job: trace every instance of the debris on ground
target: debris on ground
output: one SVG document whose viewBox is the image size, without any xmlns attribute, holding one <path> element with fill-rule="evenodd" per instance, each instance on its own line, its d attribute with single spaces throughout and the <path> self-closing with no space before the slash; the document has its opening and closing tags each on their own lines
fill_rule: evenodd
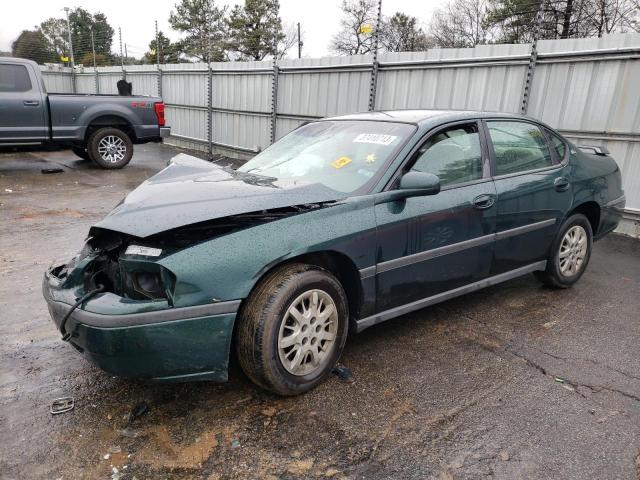
<svg viewBox="0 0 640 480">
<path fill-rule="evenodd" d="M 45 168 L 41 169 L 41 171 L 42 174 L 51 174 L 62 173 L 64 170 L 61 168 Z"/>
<path fill-rule="evenodd" d="M 13 193 L 13 190 L 8 188 L 5 188 L 4 192 L 5 191 L 7 193 Z"/>
<path fill-rule="evenodd" d="M 234 448 L 239 448 L 240 446 L 240 441 L 238 439 L 234 439 L 231 444 L 231 447 Z"/>
<path fill-rule="evenodd" d="M 130 438 L 136 438 L 139 436 L 139 432 L 135 430 L 125 428 L 118 431 L 119 434 L 125 437 Z"/>
<path fill-rule="evenodd" d="M 138 418 L 147 412 L 149 409 L 147 402 L 143 401 L 135 405 L 135 406 L 131 411 L 128 418 L 128 422 L 131 423 Z"/>
<path fill-rule="evenodd" d="M 348 383 L 353 383 L 355 380 L 351 370 L 342 364 L 338 364 L 333 368 L 332 373 L 337 376 L 339 379 Z"/>
<path fill-rule="evenodd" d="M 67 412 L 74 408 L 74 397 L 62 397 L 54 400 L 53 401 L 50 406 L 50 413 L 55 415 Z"/>
<path fill-rule="evenodd" d="M 555 377 L 554 379 L 556 383 L 560 383 L 561 384 L 565 383 L 565 380 L 559 377 Z"/>
</svg>

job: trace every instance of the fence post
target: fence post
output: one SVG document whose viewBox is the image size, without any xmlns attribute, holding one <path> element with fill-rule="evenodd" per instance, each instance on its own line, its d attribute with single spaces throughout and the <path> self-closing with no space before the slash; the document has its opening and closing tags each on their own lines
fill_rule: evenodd
<svg viewBox="0 0 640 480">
<path fill-rule="evenodd" d="M 158 96 L 162 98 L 163 94 L 163 71 L 158 64 L 157 69 L 157 74 L 158 72 L 157 78 Z"/>
<path fill-rule="evenodd" d="M 527 114 L 534 72 L 537 60 L 537 40 L 542 23 L 543 17 L 543 3 L 542 3 L 537 13 L 534 26 L 530 57 L 525 78 L 522 95 L 521 114 Z"/>
<path fill-rule="evenodd" d="M 211 63 L 207 61 L 208 79 L 207 106 L 207 141 L 209 160 L 212 160 L 213 154 L 213 123 L 212 119 L 213 97 L 213 75 Z"/>
<path fill-rule="evenodd" d="M 277 110 L 278 90 L 278 83 L 279 69 L 275 55 L 274 54 L 273 69 L 272 94 L 271 103 L 270 135 L 270 143 L 272 144 L 275 142 L 276 134 Z"/>
<path fill-rule="evenodd" d="M 98 68 L 94 66 L 95 80 L 96 95 L 100 93 L 99 74 L 97 69 Z"/>
<path fill-rule="evenodd" d="M 378 0 L 378 8 L 376 25 L 373 40 L 373 59 L 370 86 L 368 109 L 369 111 L 373 111 L 375 109 L 376 99 L 377 82 L 379 63 L 377 59 L 379 38 L 379 32 L 381 21 L 381 6 L 382 0 Z"/>
</svg>

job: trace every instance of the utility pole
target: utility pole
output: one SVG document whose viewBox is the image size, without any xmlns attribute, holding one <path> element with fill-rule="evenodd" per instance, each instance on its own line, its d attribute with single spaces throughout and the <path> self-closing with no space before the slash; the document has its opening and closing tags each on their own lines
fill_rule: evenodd
<svg viewBox="0 0 640 480">
<path fill-rule="evenodd" d="M 127 45 L 125 42 L 124 47 L 125 63 L 129 64 L 128 63 L 128 56 L 127 49 Z"/>
<path fill-rule="evenodd" d="M 74 68 L 75 64 L 74 59 L 73 48 L 71 30 L 69 18 L 69 7 L 65 7 L 64 10 L 66 14 L 66 20 L 68 32 L 69 50 L 70 65 L 72 69 Z"/>
<path fill-rule="evenodd" d="M 118 30 L 119 34 L 120 56 L 121 58 L 121 66 L 124 71 L 124 58 L 123 53 L 122 38 L 121 29 L 119 26 Z"/>
<path fill-rule="evenodd" d="M 301 40 L 301 31 L 300 24 L 298 21 L 297 26 L 297 34 L 298 52 L 298 56 L 299 60 L 301 58 L 301 54 L 303 43 Z"/>
</svg>

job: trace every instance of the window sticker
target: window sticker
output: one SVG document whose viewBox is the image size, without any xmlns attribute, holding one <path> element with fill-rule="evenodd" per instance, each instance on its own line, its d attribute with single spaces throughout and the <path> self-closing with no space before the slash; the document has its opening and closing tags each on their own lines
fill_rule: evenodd
<svg viewBox="0 0 640 480">
<path fill-rule="evenodd" d="M 393 135 L 381 134 L 366 134 L 362 133 L 355 137 L 352 143 L 366 143 L 383 145 L 387 146 L 394 142 L 398 137 Z"/>
<path fill-rule="evenodd" d="M 369 153 L 365 158 L 365 162 L 368 163 L 374 163 L 376 160 L 377 159 L 375 154 L 373 153 Z"/>
<path fill-rule="evenodd" d="M 351 158 L 346 156 L 342 156 L 336 160 L 331 163 L 331 164 L 334 168 L 338 169 L 342 168 L 352 162 Z"/>
</svg>

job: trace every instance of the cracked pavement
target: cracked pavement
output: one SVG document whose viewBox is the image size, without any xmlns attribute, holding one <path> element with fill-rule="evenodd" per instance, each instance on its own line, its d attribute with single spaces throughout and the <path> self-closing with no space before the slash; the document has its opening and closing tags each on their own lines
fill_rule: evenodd
<svg viewBox="0 0 640 480">
<path fill-rule="evenodd" d="M 131 165 L 122 171 L 105 172 L 75 158 L 70 151 L 0 153 L 0 336 L 0 478 L 225 479 L 229 478 L 506 479 L 640 479 L 640 241 L 613 235 L 596 243 L 587 273 L 575 287 L 566 291 L 544 288 L 530 275 L 377 325 L 349 339 L 341 362 L 351 369 L 356 381 L 349 383 L 333 377 L 309 394 L 294 398 L 279 398 L 255 388 L 235 367 L 227 384 L 196 383 L 159 385 L 111 377 L 89 364 L 66 344 L 62 343 L 48 316 L 40 289 L 41 275 L 53 258 L 65 259 L 78 251 L 89 226 L 108 212 L 130 190 L 162 167 L 178 150 L 159 145 L 139 145 Z M 52 399 L 68 395 L 75 397 L 75 410 L 56 416 L 48 414 Z M 126 418 L 133 407 L 144 400 L 150 410 L 130 424 Z M 63 174 L 42 175 L 41 168 L 63 166 Z"/>
</svg>

